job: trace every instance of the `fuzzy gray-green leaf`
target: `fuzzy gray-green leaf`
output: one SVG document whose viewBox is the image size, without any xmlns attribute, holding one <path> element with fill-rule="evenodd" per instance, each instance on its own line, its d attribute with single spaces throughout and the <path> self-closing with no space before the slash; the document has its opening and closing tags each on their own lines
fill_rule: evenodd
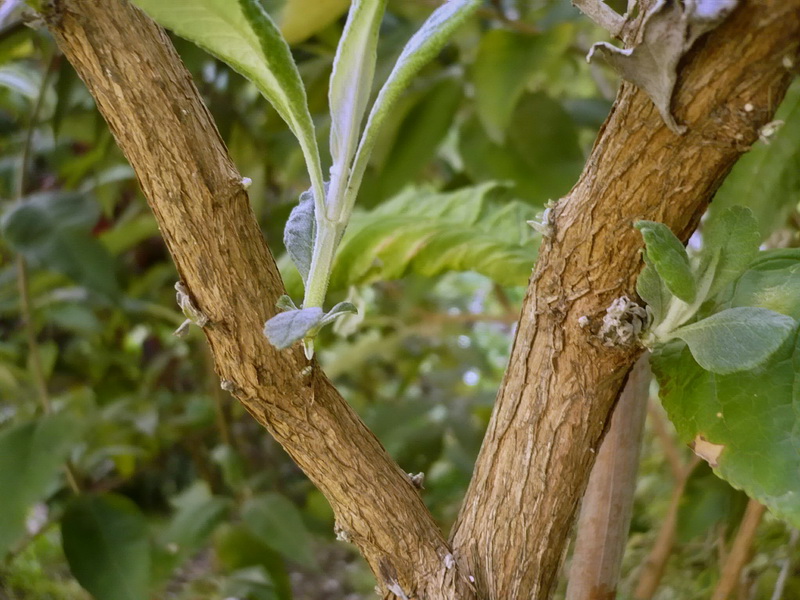
<svg viewBox="0 0 800 600">
<path fill-rule="evenodd" d="M 679 328 L 672 335 L 685 341 L 698 364 L 705 369 L 714 373 L 725 374 L 753 369 L 765 363 L 796 329 L 796 321 L 792 318 L 763 308 L 751 307 L 738 307 L 724 310 L 698 322 Z"/>
<path fill-rule="evenodd" d="M 683 245 L 667 226 L 661 223 L 643 220 L 636 223 L 636 228 L 640 230 L 646 245 L 646 255 L 651 262 L 671 293 L 685 302 L 690 303 L 694 301 L 696 296 L 696 283 L 690 267 L 688 256 Z"/>
<path fill-rule="evenodd" d="M 358 314 L 358 309 L 352 302 L 344 301 L 336 304 L 323 318 L 321 325 L 327 325 L 335 321 L 339 317 L 348 314 Z"/>
<path fill-rule="evenodd" d="M 267 321 L 264 327 L 264 334 L 277 349 L 286 349 L 320 325 L 324 315 L 323 310 L 317 306 L 303 309 L 293 310 L 280 313 Z"/>
<path fill-rule="evenodd" d="M 458 27 L 462 25 L 481 5 L 481 0 L 450 0 L 437 8 L 423 25 L 412 37 L 404 48 L 387 80 L 382 87 L 369 115 L 353 165 L 353 170 L 350 180 L 350 190 L 355 191 L 359 186 L 377 137 L 377 133 L 401 94 L 420 70 L 436 56 Z M 348 201 L 351 205 L 354 199 L 350 197 Z"/>
<path fill-rule="evenodd" d="M 351 8 L 335 57 L 330 81 L 329 100 L 331 115 L 331 130 L 330 147 L 334 168 L 341 168 L 345 177 L 357 145 L 363 119 L 370 96 L 375 69 L 378 34 L 385 8 L 386 0 L 355 0 Z"/>
<path fill-rule="evenodd" d="M 298 308 L 290 296 L 284 294 L 277 300 L 276 307 L 282 311 L 286 311 L 297 310 Z"/>
<path fill-rule="evenodd" d="M 292 209 L 284 231 L 284 243 L 291 258 L 301 275 L 304 283 L 307 281 L 311 263 L 316 232 L 314 193 L 310 190 L 301 194 L 299 204 Z"/>
<path fill-rule="evenodd" d="M 664 317 L 671 295 L 655 268 L 652 261 L 644 256 L 645 266 L 637 279 L 636 286 L 637 293 L 650 309 L 652 316 L 653 325 L 658 325 Z"/>
</svg>

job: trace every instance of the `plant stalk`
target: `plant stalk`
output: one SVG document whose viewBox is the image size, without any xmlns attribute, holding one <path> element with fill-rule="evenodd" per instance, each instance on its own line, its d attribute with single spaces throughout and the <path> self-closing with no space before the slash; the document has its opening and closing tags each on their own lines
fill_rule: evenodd
<svg viewBox="0 0 800 600">
<path fill-rule="evenodd" d="M 634 366 L 612 416 L 608 432 L 599 448 L 583 500 L 578 522 L 576 544 L 570 569 L 566 600 L 611 600 L 615 597 L 631 519 L 651 376 L 649 365 L 649 353 L 645 353 Z"/>
<path fill-rule="evenodd" d="M 743 570 L 749 561 L 752 554 L 752 549 L 758 527 L 766 509 L 764 505 L 752 498 L 748 503 L 738 531 L 722 571 L 719 581 L 711 600 L 727 600 L 736 588 L 739 582 Z"/>
</svg>

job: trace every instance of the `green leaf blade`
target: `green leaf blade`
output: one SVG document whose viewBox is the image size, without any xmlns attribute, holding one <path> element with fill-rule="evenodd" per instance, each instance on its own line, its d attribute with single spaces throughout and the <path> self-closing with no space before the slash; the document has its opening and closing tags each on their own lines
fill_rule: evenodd
<svg viewBox="0 0 800 600">
<path fill-rule="evenodd" d="M 317 567 L 317 561 L 311 549 L 311 537 L 304 524 L 300 513 L 293 503 L 285 497 L 276 493 L 267 493 L 253 498 L 246 503 L 243 509 L 243 518 L 249 529 L 257 538 L 292 562 L 313 568 Z"/>
<path fill-rule="evenodd" d="M 324 197 L 321 163 L 314 133 L 314 126 L 308 108 L 305 89 L 289 48 L 272 19 L 257 0 L 136 0 L 135 3 L 158 23 L 197 45 L 226 63 L 253 83 L 287 123 L 301 145 L 314 189 L 318 197 Z"/>
<path fill-rule="evenodd" d="M 647 256 L 671 293 L 686 303 L 692 303 L 696 296 L 696 283 L 692 273 L 685 247 L 666 225 L 651 221 L 638 221 L 635 226 L 641 233 L 645 242 Z"/>
<path fill-rule="evenodd" d="M 490 201 L 488 197 L 497 184 L 487 183 L 446 193 L 413 189 L 399 195 L 367 213 L 359 213 L 354 216 L 341 242 L 334 265 L 331 281 L 331 290 L 344 289 L 348 286 L 400 278 L 412 272 L 431 277 L 449 271 L 476 271 L 503 285 L 524 285 L 530 276 L 535 261 L 538 236 L 524 221 L 535 216 L 536 209 L 520 202 L 511 202 L 503 206 Z"/>
<path fill-rule="evenodd" d="M 351 7 L 334 60 L 329 89 L 329 100 L 331 116 L 330 149 L 336 178 L 341 177 L 346 183 L 346 176 L 354 153 L 356 149 L 362 123 L 369 99 L 376 65 L 378 33 L 386 5 L 386 0 L 356 0 Z"/>
<path fill-rule="evenodd" d="M 650 309 L 653 322 L 657 324 L 661 322 L 665 315 L 671 295 L 655 268 L 652 262 L 646 256 L 644 257 L 645 265 L 637 279 L 636 286 L 637 293 Z"/>
<path fill-rule="evenodd" d="M 760 242 L 760 235 L 757 222 L 749 208 L 734 206 L 712 218 L 704 231 L 702 259 L 699 271 L 702 275 L 716 263 L 712 276 L 713 280 L 705 297 L 711 298 L 741 275 L 758 253 Z"/>
<path fill-rule="evenodd" d="M 91 593 L 96 600 L 147 600 L 149 596 L 151 562 L 147 523 L 144 517 L 134 503 L 125 497 L 110 494 L 102 496 L 80 496 L 71 502 L 62 520 L 62 534 L 64 551 L 73 574 L 80 584 Z"/>
<path fill-rule="evenodd" d="M 748 269 L 735 283 L 730 303 L 732 307 L 745 306 L 753 306 L 765 308 L 800 320 L 800 249 L 765 250 L 750 264 Z"/>
<path fill-rule="evenodd" d="M 800 469 L 800 431 L 797 426 L 800 373 L 800 350 L 796 336 L 789 339 L 764 365 L 754 370 L 721 375 L 704 370 L 695 360 L 686 345 L 675 342 L 657 348 L 651 358 L 652 367 L 659 384 L 661 400 L 682 441 L 686 443 L 707 442 L 714 445 L 718 456 L 710 462 L 718 476 L 767 506 L 771 512 L 796 527 L 800 526 L 800 479 L 796 476 Z"/>
<path fill-rule="evenodd" d="M 49 488 L 56 479 L 71 446 L 81 435 L 81 425 L 67 414 L 61 413 L 4 429 L 0 434 L 0 489 L 4 490 L 3 508 L 0 512 L 0 556 L 4 555 L 24 533 L 27 512 L 34 503 L 43 499 Z"/>
<path fill-rule="evenodd" d="M 537 55 L 539 36 L 525 35 L 498 27 L 482 35 L 472 72 L 476 92 L 475 97 L 477 113 L 490 139 L 497 144 L 502 144 L 516 104 L 528 83 L 528 76 L 533 66 L 540 60 Z"/>
<path fill-rule="evenodd" d="M 698 322 L 678 328 L 672 334 L 687 343 L 696 361 L 706 370 L 720 374 L 726 374 L 753 369 L 765 363 L 769 358 L 795 331 L 797 322 L 792 318 L 763 308 L 749 307 L 738 307 L 724 310 Z"/>
<path fill-rule="evenodd" d="M 305 285 L 307 281 L 312 261 L 314 243 L 316 235 L 315 204 L 314 191 L 310 190 L 301 194 L 299 204 L 292 209 L 284 231 L 284 243 L 288 253 L 299 272 Z"/>
<path fill-rule="evenodd" d="M 416 74 L 436 56 L 452 35 L 481 5 L 481 0 L 450 0 L 437 8 L 405 46 L 387 80 L 381 89 L 369 115 L 355 158 L 348 188 L 350 195 L 347 202 L 349 211 L 354 201 L 354 194 L 359 187 L 370 155 L 377 139 L 377 134 L 388 114 L 402 93 Z"/>
</svg>

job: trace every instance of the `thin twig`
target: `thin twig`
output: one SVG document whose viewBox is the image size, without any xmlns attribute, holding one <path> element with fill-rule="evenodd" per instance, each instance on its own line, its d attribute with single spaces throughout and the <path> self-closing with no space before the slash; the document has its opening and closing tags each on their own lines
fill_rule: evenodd
<svg viewBox="0 0 800 600">
<path fill-rule="evenodd" d="M 52 405 L 47 388 L 47 383 L 39 348 L 32 306 L 27 263 L 22 254 L 17 254 L 17 270 L 18 288 L 20 299 L 20 313 L 28 348 L 28 359 L 42 412 L 46 415 L 52 413 Z M 57 67 L 60 60 L 60 54 L 54 54 L 51 58 L 42 79 L 36 100 L 32 109 L 21 151 L 19 171 L 16 192 L 16 202 L 22 202 L 28 188 L 28 164 L 32 150 L 34 131 L 37 125 L 49 82 Z M 73 466 L 66 460 L 65 465 L 66 479 L 71 490 L 76 494 L 80 494 L 80 486 Z"/>
<path fill-rule="evenodd" d="M 794 551 L 800 539 L 800 530 L 796 529 L 792 529 L 787 550 L 787 556 L 784 561 L 777 579 L 773 593 L 770 600 L 782 600 L 784 589 L 790 573 L 794 555 Z"/>
<path fill-rule="evenodd" d="M 607 31 L 614 37 L 618 38 L 623 30 L 625 23 L 625 18 L 612 9 L 601 0 L 572 0 L 573 5 L 577 8 L 596 24 Z"/>
<path fill-rule="evenodd" d="M 52 412 L 41 357 L 37 340 L 29 287 L 29 279 L 26 261 L 22 255 L 17 254 L 17 267 L 18 287 L 20 298 L 20 313 L 27 340 L 29 362 L 42 411 L 46 414 Z M 37 125 L 50 79 L 55 70 L 56 62 L 56 54 L 50 60 L 41 81 L 38 93 L 30 115 L 20 155 L 20 162 L 15 196 L 18 203 L 22 201 L 27 191 L 28 181 L 28 164 L 32 150 L 34 131 Z"/>
<path fill-rule="evenodd" d="M 756 500 L 751 499 L 748 504 L 735 539 L 732 546 L 718 583 L 711 600 L 727 600 L 731 594 L 736 588 L 740 580 L 742 571 L 750 559 L 757 530 L 765 511 L 765 506 Z"/>
<path fill-rule="evenodd" d="M 654 596 L 662 577 L 667 562 L 672 552 L 676 533 L 677 521 L 680 504 L 687 482 L 691 474 L 699 463 L 701 459 L 695 455 L 692 460 L 684 469 L 682 477 L 678 479 L 671 498 L 667 512 L 650 553 L 644 563 L 633 597 L 637 600 L 649 600 Z"/>
</svg>

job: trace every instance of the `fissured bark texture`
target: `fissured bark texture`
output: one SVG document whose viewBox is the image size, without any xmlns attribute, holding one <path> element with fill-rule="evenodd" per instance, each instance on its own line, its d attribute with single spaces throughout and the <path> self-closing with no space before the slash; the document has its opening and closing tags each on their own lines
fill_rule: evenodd
<svg viewBox="0 0 800 600">
<path fill-rule="evenodd" d="M 456 558 L 477 580 L 479 597 L 494 600 L 546 599 L 553 593 L 571 524 L 612 409 L 639 348 L 606 348 L 593 335 L 611 301 L 623 295 L 635 298 L 635 280 L 641 268 L 641 236 L 632 226 L 637 219 L 662 221 L 685 240 L 695 228 L 709 201 L 739 156 L 758 139 L 759 128 L 771 120 L 797 66 L 800 40 L 800 0 L 747 0 L 719 27 L 700 40 L 684 59 L 673 103 L 677 120 L 689 126 L 683 137 L 668 131 L 647 95 L 624 83 L 577 184 L 554 208 L 554 233 L 544 242 L 528 289 L 510 361 L 453 537 Z M 590 327 L 581 328 L 578 322 L 583 315 L 591 319 Z"/>
<path fill-rule="evenodd" d="M 690 127 L 682 138 L 668 131 L 647 97 L 624 84 L 576 188 L 556 206 L 554 235 L 544 243 L 528 291 L 510 363 L 453 538 L 455 565 L 448 545 L 411 483 L 315 365 L 308 364 L 299 349 L 278 353 L 260 333 L 284 287 L 251 209 L 240 178 L 194 85 L 164 33 L 125 0 L 51 0 L 45 17 L 58 44 L 85 82 L 138 177 L 180 273 L 195 303 L 212 321 L 205 330 L 219 374 L 256 419 L 269 430 L 332 503 L 341 535 L 357 545 L 369 562 L 385 594 L 424 600 L 499 600 L 546 599 L 553 591 L 574 514 L 610 413 L 638 350 L 631 348 L 607 349 L 591 336 L 613 298 L 633 294 L 642 240 L 631 224 L 641 218 L 663 221 L 686 239 L 735 159 L 753 143 L 783 96 L 798 56 L 800 37 L 800 0 L 746 0 L 726 23 L 696 44 L 683 66 L 675 99 L 676 117 Z M 579 328 L 580 316 L 589 316 L 593 326 Z"/>
</svg>

